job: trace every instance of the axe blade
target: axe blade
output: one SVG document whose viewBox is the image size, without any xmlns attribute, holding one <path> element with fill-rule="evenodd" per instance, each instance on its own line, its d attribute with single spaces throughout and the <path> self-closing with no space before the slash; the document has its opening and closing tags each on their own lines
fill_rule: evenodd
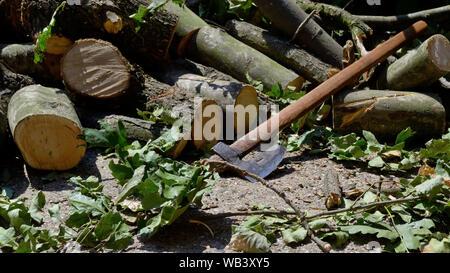
<svg viewBox="0 0 450 273">
<path fill-rule="evenodd" d="M 274 145 L 267 151 L 262 151 L 258 147 L 257 155 L 253 158 L 247 161 L 241 160 L 239 156 L 239 152 L 231 147 L 221 142 L 220 142 L 212 148 L 213 152 L 218 155 L 224 160 L 262 178 L 264 178 L 277 168 L 283 159 L 286 152 L 286 147 L 279 145 Z M 246 179 L 252 182 L 257 182 L 254 178 L 246 177 Z"/>
</svg>

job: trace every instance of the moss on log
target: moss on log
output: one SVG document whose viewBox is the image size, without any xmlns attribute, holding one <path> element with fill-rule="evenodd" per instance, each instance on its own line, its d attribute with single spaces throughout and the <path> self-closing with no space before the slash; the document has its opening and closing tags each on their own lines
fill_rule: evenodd
<svg viewBox="0 0 450 273">
<path fill-rule="evenodd" d="M 243 82 L 247 82 L 247 73 L 254 79 L 261 79 L 265 89 L 270 90 L 272 86 L 277 86 L 279 82 L 284 89 L 288 86 L 292 86 L 299 90 L 305 81 L 301 76 L 279 64 L 260 52 L 244 44 L 225 32 L 219 29 L 211 27 L 202 27 L 192 38 L 189 44 L 188 52 L 188 56 L 194 60 L 206 65 L 209 65 L 225 73 L 229 74 L 238 80 Z"/>
<path fill-rule="evenodd" d="M 226 23 L 227 31 L 236 38 L 242 42 L 254 48 L 283 65 L 293 70 L 300 75 L 314 84 L 318 84 L 323 82 L 329 78 L 329 73 L 332 68 L 329 64 L 323 62 L 297 46 L 291 43 L 286 39 L 276 36 L 268 31 L 248 23 L 235 20 L 231 20 Z"/>
<path fill-rule="evenodd" d="M 32 167 L 36 169 L 49 170 L 67 170 L 76 166 L 84 156 L 86 148 L 86 143 L 78 137 L 82 134 L 82 127 L 75 110 L 71 102 L 63 90 L 53 88 L 49 88 L 39 85 L 32 85 L 21 89 L 14 94 L 11 99 L 8 106 L 8 117 L 9 125 L 14 139 L 26 162 Z"/>
<path fill-rule="evenodd" d="M 334 128 L 339 132 L 343 134 L 354 132 L 360 133 L 364 130 L 374 133 L 379 139 L 390 140 L 401 131 L 409 127 L 416 132 L 416 138 L 423 140 L 441 136 L 445 128 L 445 110 L 440 100 L 436 95 L 413 92 L 397 91 L 371 90 L 356 90 L 354 91 L 346 91 L 335 95 L 333 111 L 334 115 L 333 120 Z"/>
<path fill-rule="evenodd" d="M 408 53 L 393 63 L 389 65 L 385 71 L 381 75 L 377 83 L 377 88 L 383 89 L 400 90 L 408 90 L 425 88 L 431 85 L 450 72 L 450 43 L 445 36 L 438 34 L 429 38 L 416 49 Z"/>
</svg>

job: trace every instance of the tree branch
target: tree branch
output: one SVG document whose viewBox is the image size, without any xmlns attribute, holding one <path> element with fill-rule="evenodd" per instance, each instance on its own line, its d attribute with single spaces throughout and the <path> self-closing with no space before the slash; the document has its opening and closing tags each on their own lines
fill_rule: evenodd
<svg viewBox="0 0 450 273">
<path fill-rule="evenodd" d="M 427 10 L 425 10 L 413 13 L 394 16 L 379 16 L 357 15 L 353 16 L 359 20 L 360 20 L 369 25 L 373 28 L 379 30 L 401 30 L 408 26 L 417 21 L 422 20 L 426 21 L 428 24 L 433 23 L 444 23 L 450 21 L 450 5 L 441 7 Z"/>
</svg>

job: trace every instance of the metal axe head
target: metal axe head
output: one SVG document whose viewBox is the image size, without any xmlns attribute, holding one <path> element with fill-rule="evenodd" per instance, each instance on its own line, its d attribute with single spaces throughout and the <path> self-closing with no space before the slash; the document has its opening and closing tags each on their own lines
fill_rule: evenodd
<svg viewBox="0 0 450 273">
<path fill-rule="evenodd" d="M 267 151 L 261 151 L 260 147 L 256 151 L 257 155 L 252 159 L 247 161 L 241 160 L 239 156 L 239 152 L 233 148 L 221 142 L 220 142 L 212 148 L 213 152 L 218 155 L 224 160 L 262 178 L 266 177 L 273 171 L 274 171 L 283 159 L 286 152 L 286 147 L 279 145 L 274 145 Z M 246 176 L 246 179 L 252 182 L 257 182 L 256 180 Z"/>
</svg>

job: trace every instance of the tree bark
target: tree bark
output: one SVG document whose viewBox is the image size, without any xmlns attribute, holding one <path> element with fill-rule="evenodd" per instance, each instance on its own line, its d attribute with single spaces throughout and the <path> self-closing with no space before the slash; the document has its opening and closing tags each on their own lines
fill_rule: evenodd
<svg viewBox="0 0 450 273">
<path fill-rule="evenodd" d="M 334 209 L 340 207 L 342 203 L 342 194 L 339 181 L 339 176 L 337 172 L 332 168 L 330 168 L 326 173 L 323 180 L 325 186 L 324 189 L 326 198 L 325 205 L 328 210 Z"/>
<path fill-rule="evenodd" d="M 205 21 L 198 16 L 186 6 L 181 7 L 170 0 L 164 7 L 166 11 L 177 16 L 178 16 L 179 20 L 175 30 L 174 48 L 176 49 L 176 54 L 181 57 L 184 57 L 187 45 L 190 40 L 197 30 L 203 27 L 209 25 Z M 143 0 L 149 3 L 154 2 L 158 2 L 158 0 Z"/>
<path fill-rule="evenodd" d="M 15 73 L 9 70 L 3 62 L 0 62 L 0 145 L 4 144 L 10 135 L 9 130 L 7 123 L 7 112 L 8 106 L 10 99 L 15 92 L 20 89 L 26 86 L 30 85 L 35 84 L 34 80 L 28 76 Z"/>
<path fill-rule="evenodd" d="M 329 64 L 323 62 L 302 49 L 283 38 L 275 36 L 268 31 L 260 28 L 248 23 L 235 20 L 230 20 L 226 25 L 227 31 L 236 38 L 242 42 L 254 48 L 283 65 L 294 70 L 297 73 L 314 84 L 319 84 L 325 81 L 329 78 L 329 73 L 332 68 Z"/>
<path fill-rule="evenodd" d="M 262 12 L 266 16 L 271 20 L 273 25 L 282 32 L 289 38 L 293 38 L 301 47 L 315 53 L 324 61 L 338 68 L 342 68 L 343 48 L 334 40 L 313 20 L 309 20 L 299 34 L 295 35 L 299 27 L 305 20 L 308 16 L 300 7 L 295 0 L 280 0 L 276 1 L 266 0 L 254 0 L 254 2 Z"/>
<path fill-rule="evenodd" d="M 49 170 L 67 170 L 76 166 L 84 156 L 86 148 L 85 142 L 78 137 L 82 134 L 82 127 L 75 110 L 71 102 L 63 90 L 52 88 L 47 88 L 40 85 L 30 85 L 16 92 L 12 97 L 9 103 L 8 110 L 8 119 L 10 128 L 14 139 L 26 162 L 32 167 L 36 169 Z"/>
<path fill-rule="evenodd" d="M 2 44 L 0 47 L 0 57 L 4 64 L 6 64 L 13 72 L 21 74 L 28 75 L 43 82 L 53 84 L 61 81 L 62 79 L 60 72 L 60 61 L 63 55 L 50 54 L 46 52 L 44 62 L 40 63 L 34 63 L 34 55 L 36 47 L 34 44 Z"/>
<path fill-rule="evenodd" d="M 354 40 L 366 38 L 368 36 L 372 35 L 373 31 L 365 22 L 356 16 L 350 13 L 345 10 L 335 6 L 327 4 L 301 0 L 296 0 L 297 4 L 306 12 L 311 12 L 315 10 L 319 10 L 319 14 L 324 21 L 327 22 L 327 25 L 335 29 L 336 27 L 349 29 L 351 33 Z"/>
<path fill-rule="evenodd" d="M 374 133 L 379 139 L 386 140 L 390 140 L 401 131 L 409 127 L 416 132 L 414 137 L 421 140 L 427 140 L 434 137 L 439 137 L 444 133 L 445 125 L 445 110 L 438 96 L 431 94 L 424 94 L 415 92 L 371 90 L 356 90 L 339 93 L 334 97 L 333 118 L 333 123 L 334 127 L 339 133 L 344 134 L 353 132 L 360 133 L 364 130 Z"/>
<path fill-rule="evenodd" d="M 189 44 L 188 52 L 188 56 L 202 64 L 209 65 L 225 73 L 229 74 L 238 80 L 243 82 L 247 82 L 247 73 L 254 79 L 261 79 L 265 89 L 270 90 L 272 86 L 278 86 L 279 82 L 284 89 L 290 86 L 300 89 L 304 83 L 304 79 L 292 71 L 284 67 L 258 51 L 242 43 L 223 31 L 219 29 L 211 27 L 202 27 L 192 38 Z"/>
<path fill-rule="evenodd" d="M 381 75 L 377 82 L 377 88 L 383 89 L 400 90 L 408 90 L 425 88 L 431 85 L 450 72 L 450 42 L 442 35 L 438 34 L 432 36 L 423 43 L 417 49 L 410 52 L 390 65 L 388 67 Z"/>
<path fill-rule="evenodd" d="M 150 14 L 144 18 L 146 22 L 138 23 L 129 16 L 137 12 L 142 1 L 136 0 L 120 0 L 116 1 L 90 0 L 82 1 L 81 5 L 66 3 L 55 17 L 56 23 L 51 33 L 60 35 L 73 41 L 83 38 L 95 38 L 107 40 L 118 46 L 121 50 L 143 62 L 158 60 L 166 60 L 168 56 L 168 50 L 172 40 L 178 20 L 177 16 L 164 10 L 160 10 L 154 14 Z M 5 12 L 4 24 L 9 26 L 20 36 L 25 36 L 34 41 L 43 28 L 48 25 L 53 13 L 61 1 L 51 0 L 30 1 L 6 0 L 0 3 L 0 11 Z M 141 29 L 136 32 L 138 25 Z"/>
</svg>

